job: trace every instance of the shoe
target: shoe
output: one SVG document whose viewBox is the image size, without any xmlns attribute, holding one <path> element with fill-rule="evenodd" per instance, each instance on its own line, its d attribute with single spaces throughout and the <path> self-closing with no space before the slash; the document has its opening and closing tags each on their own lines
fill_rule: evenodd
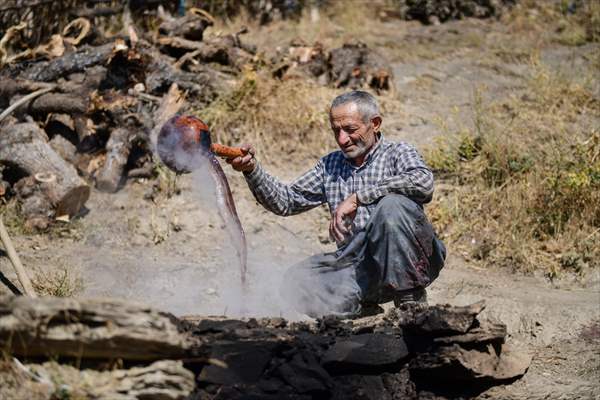
<svg viewBox="0 0 600 400">
<path fill-rule="evenodd" d="M 427 294 L 425 288 L 418 288 L 398 293 L 394 300 L 394 305 L 398 308 L 401 304 L 412 303 L 416 303 L 427 304 Z"/>
</svg>

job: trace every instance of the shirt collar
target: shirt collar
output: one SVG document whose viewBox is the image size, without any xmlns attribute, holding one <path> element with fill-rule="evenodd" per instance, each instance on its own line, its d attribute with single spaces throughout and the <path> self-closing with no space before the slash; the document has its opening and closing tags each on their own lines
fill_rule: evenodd
<svg viewBox="0 0 600 400">
<path fill-rule="evenodd" d="M 384 137 L 382 133 L 378 132 L 379 133 L 376 133 L 377 140 L 376 142 L 367 154 L 363 163 L 361 166 L 355 166 L 350 160 L 346 159 L 345 160 L 348 165 L 352 168 L 357 170 L 363 168 L 370 163 L 370 162 L 375 156 L 378 152 L 379 148 L 380 148 L 383 141 L 384 141 Z"/>
</svg>

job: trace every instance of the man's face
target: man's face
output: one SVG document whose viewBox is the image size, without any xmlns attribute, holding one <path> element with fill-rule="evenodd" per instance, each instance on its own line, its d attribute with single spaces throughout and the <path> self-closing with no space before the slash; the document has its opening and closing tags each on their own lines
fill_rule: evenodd
<svg viewBox="0 0 600 400">
<path fill-rule="evenodd" d="M 376 141 L 376 130 L 379 126 L 381 121 L 379 117 L 365 123 L 362 119 L 355 103 L 346 103 L 332 109 L 330 116 L 330 123 L 336 140 L 345 157 L 351 160 L 357 165 L 361 165 L 365 157 Z"/>
</svg>

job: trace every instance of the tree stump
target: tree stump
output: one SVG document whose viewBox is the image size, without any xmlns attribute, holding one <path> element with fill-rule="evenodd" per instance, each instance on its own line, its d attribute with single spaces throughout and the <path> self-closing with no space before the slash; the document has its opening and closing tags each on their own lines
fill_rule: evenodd
<svg viewBox="0 0 600 400">
<path fill-rule="evenodd" d="M 35 206 L 26 217 L 40 216 L 51 217 L 67 216 L 71 217 L 77 214 L 89 198 L 90 188 L 78 175 L 74 167 L 59 156 L 51 147 L 43 130 L 34 123 L 21 123 L 7 126 L 0 131 L 0 163 L 15 165 L 31 177 L 25 186 L 29 189 L 21 192 L 22 197 L 35 197 L 34 203 L 41 205 L 36 211 Z M 51 216 L 47 211 L 51 209 Z"/>
</svg>

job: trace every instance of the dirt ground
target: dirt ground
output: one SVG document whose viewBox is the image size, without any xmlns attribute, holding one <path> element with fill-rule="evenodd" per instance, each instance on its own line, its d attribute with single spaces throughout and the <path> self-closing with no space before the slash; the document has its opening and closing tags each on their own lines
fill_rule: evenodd
<svg viewBox="0 0 600 400">
<path fill-rule="evenodd" d="M 131 182 L 117 194 L 105 194 L 94 190 L 87 205 L 88 213 L 52 237 L 45 235 L 16 236 L 14 241 L 26 267 L 42 274 L 66 274 L 67 285 L 82 287 L 77 296 L 106 296 L 136 300 L 180 314 L 281 315 L 293 318 L 301 317 L 277 304 L 278 284 L 286 267 L 314 253 L 334 249 L 327 239 L 328 212 L 323 208 L 285 219 L 268 213 L 255 203 L 241 176 L 226 168 L 240 217 L 248 235 L 250 288 L 245 294 L 240 290 L 239 273 L 232 247 L 219 221 L 199 194 L 202 190 L 193 176 L 181 176 L 177 182 L 179 194 L 153 201 L 145 199 L 151 191 L 152 182 L 142 181 Z M 568 277 L 551 282 L 541 276 L 526 276 L 471 263 L 450 247 L 447 265 L 429 291 L 430 302 L 463 305 L 485 299 L 487 305 L 486 314 L 507 324 L 511 341 L 533 354 L 533 363 L 525 377 L 511 384 L 489 390 L 479 397 L 487 399 L 600 399 L 600 271 L 593 271 L 582 277 Z M 484 97 L 497 98 L 517 94 L 530 65 L 519 58 L 528 56 L 525 40 L 510 32 L 498 21 L 467 20 L 435 26 L 396 21 L 383 22 L 361 39 L 387 56 L 393 64 L 396 91 L 385 99 L 398 104 L 398 111 L 384 117 L 384 132 L 389 139 L 410 141 L 421 149 L 430 144 L 435 136 L 472 123 L 473 91 L 484 87 Z M 600 51 L 598 44 L 570 47 L 554 43 L 541 49 L 539 57 L 547 66 L 577 78 L 595 68 L 593 54 Z M 281 169 L 266 164 L 268 171 L 288 181 L 310 167 L 297 162 Z M 491 56 L 490 47 L 498 48 L 502 42 L 514 57 Z M 0 271 L 9 279 L 16 281 L 7 260 L 0 258 Z M 346 31 L 331 41 L 340 40 L 352 35 Z M 0 285 L 0 292 L 8 290 Z"/>
</svg>

